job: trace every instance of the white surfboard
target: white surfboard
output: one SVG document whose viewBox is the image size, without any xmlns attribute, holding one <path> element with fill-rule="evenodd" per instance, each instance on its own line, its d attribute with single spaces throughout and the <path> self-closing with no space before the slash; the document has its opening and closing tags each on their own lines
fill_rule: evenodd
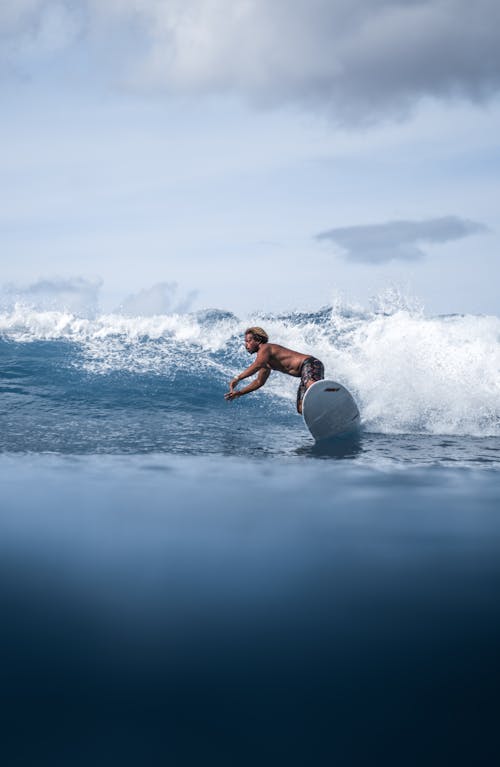
<svg viewBox="0 0 500 767">
<path fill-rule="evenodd" d="M 322 380 L 316 382 L 306 390 L 303 400 L 303 416 L 306 424 L 315 440 L 319 441 L 355 431 L 359 428 L 360 416 L 358 408 L 350 392 L 339 383 L 331 380 Z"/>
</svg>

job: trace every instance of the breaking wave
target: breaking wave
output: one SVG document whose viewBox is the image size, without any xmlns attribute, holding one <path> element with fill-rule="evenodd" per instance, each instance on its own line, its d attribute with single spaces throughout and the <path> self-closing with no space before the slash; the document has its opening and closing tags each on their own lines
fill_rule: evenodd
<svg viewBox="0 0 500 767">
<path fill-rule="evenodd" d="M 193 387 L 204 394 L 208 403 L 220 402 L 228 380 L 251 362 L 242 345 L 242 335 L 248 324 L 264 325 L 272 341 L 322 358 L 327 376 L 340 381 L 349 388 L 359 403 L 365 430 L 390 434 L 410 433 L 491 436 L 500 435 L 500 318 L 493 316 L 460 315 L 428 317 L 420 310 L 397 306 L 388 310 L 380 307 L 369 311 L 342 306 L 329 307 L 310 313 L 262 314 L 241 318 L 220 310 L 132 317 L 119 314 L 101 314 L 88 318 L 66 311 L 39 311 L 19 304 L 0 314 L 0 336 L 3 345 L 50 345 L 53 370 L 71 370 L 72 376 L 90 376 L 101 382 L 110 375 L 118 386 L 117 372 L 137 375 L 136 383 L 157 378 L 183 385 L 176 390 L 177 402 L 184 395 L 190 402 Z M 255 397 L 272 400 L 274 410 L 292 411 L 297 381 L 275 373 Z"/>
</svg>

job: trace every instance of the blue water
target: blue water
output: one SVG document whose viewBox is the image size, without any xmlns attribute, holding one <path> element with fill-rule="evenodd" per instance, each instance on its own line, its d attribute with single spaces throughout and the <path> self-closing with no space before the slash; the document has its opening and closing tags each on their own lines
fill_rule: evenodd
<svg viewBox="0 0 500 767">
<path fill-rule="evenodd" d="M 174 764 L 490 764 L 495 757 L 498 708 L 500 617 L 500 319 L 474 316 L 429 317 L 401 306 L 368 311 L 337 306 L 305 314 L 237 318 L 222 310 L 156 317 L 89 316 L 18 306 L 0 314 L 0 602 L 4 619 L 0 650 L 6 748 L 16 764 L 81 765 L 166 762 Z M 274 373 L 265 388 L 229 404 L 222 398 L 230 378 L 250 363 L 241 341 L 246 325 L 263 324 L 275 341 L 322 358 L 328 375 L 346 384 L 359 403 L 363 426 L 358 438 L 316 446 L 295 409 L 296 380 Z"/>
</svg>

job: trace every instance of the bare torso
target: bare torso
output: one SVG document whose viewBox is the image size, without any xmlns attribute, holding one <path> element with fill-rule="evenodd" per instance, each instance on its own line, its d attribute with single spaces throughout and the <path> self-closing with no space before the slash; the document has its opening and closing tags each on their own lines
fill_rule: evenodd
<svg viewBox="0 0 500 767">
<path fill-rule="evenodd" d="M 311 356 L 297 352 L 277 344 L 267 343 L 260 346 L 257 356 L 256 361 L 261 363 L 260 367 L 266 367 L 296 377 L 300 377 L 300 369 L 303 362 Z"/>
</svg>

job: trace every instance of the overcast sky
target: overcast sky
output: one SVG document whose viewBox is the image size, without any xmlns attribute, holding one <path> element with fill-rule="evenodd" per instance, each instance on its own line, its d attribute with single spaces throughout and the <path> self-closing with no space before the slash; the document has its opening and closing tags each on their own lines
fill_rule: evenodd
<svg viewBox="0 0 500 767">
<path fill-rule="evenodd" d="M 4 297 L 79 295 L 108 309 L 120 306 L 128 313 L 215 306 L 242 314 L 254 310 L 318 309 L 339 296 L 359 304 L 395 285 L 423 303 L 429 313 L 468 312 L 499 314 L 500 254 L 500 4 L 495 0 L 303 0 L 5 0 L 0 5 L 0 248 Z"/>
</svg>

